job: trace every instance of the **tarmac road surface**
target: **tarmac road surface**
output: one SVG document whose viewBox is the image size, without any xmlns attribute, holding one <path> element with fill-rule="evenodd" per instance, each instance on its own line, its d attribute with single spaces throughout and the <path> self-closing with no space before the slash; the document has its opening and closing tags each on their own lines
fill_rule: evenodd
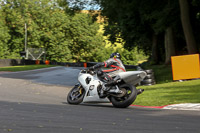
<svg viewBox="0 0 200 133">
<path fill-rule="evenodd" d="M 77 75 L 81 68 L 54 67 L 56 68 L 51 68 L 31 71 L 12 73 L 8 73 L 0 74 L 0 133 L 8 132 L 15 133 L 89 133 L 162 133 L 200 133 L 200 111 L 189 111 L 173 110 L 155 109 L 135 107 L 131 107 L 124 109 L 115 108 L 110 104 L 93 104 L 69 105 L 66 101 L 66 96 L 70 89 L 77 81 Z"/>
</svg>

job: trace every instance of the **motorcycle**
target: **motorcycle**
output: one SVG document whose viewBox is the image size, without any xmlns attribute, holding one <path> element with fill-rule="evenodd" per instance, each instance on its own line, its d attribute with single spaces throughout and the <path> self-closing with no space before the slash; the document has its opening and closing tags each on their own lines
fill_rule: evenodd
<svg viewBox="0 0 200 133">
<path fill-rule="evenodd" d="M 122 72 L 117 75 L 117 76 L 113 77 L 114 81 L 116 81 L 116 84 L 109 86 L 109 88 L 105 86 L 106 83 L 102 81 L 101 77 L 99 76 L 98 75 L 96 71 L 83 69 L 84 70 L 81 70 L 78 76 L 78 81 L 80 82 L 76 84 L 70 91 L 67 96 L 67 102 L 70 104 L 91 103 L 100 103 L 111 102 L 114 107 L 121 108 L 125 108 L 132 104 L 135 100 L 137 96 L 138 92 L 138 91 L 135 86 L 141 82 L 145 77 L 146 76 L 146 72 L 142 71 L 134 71 Z M 102 90 L 106 90 L 106 89 L 109 91 L 104 91 L 104 96 L 100 95 L 102 94 Z"/>
</svg>

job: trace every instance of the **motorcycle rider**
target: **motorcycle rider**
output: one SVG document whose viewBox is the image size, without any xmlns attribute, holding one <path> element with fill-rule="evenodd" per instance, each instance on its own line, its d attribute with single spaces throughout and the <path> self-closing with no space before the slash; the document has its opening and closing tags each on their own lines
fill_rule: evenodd
<svg viewBox="0 0 200 133">
<path fill-rule="evenodd" d="M 126 72 L 125 68 L 121 60 L 121 55 L 118 53 L 113 53 L 109 56 L 111 57 L 106 61 L 99 63 L 89 68 L 91 70 L 97 70 L 98 68 L 97 74 L 100 78 L 102 80 L 107 83 L 104 85 L 107 87 L 112 85 L 116 83 L 116 81 L 114 81 L 112 77 L 114 77 L 120 72 Z M 106 68 L 111 68 L 109 69 L 103 70 L 99 69 L 103 67 Z"/>
<path fill-rule="evenodd" d="M 96 70 L 98 69 L 97 73 L 98 77 L 100 77 L 101 80 L 105 82 L 105 87 L 103 91 L 106 92 L 104 91 L 108 91 L 110 90 L 110 86 L 112 86 L 116 84 L 117 84 L 117 83 L 119 79 L 115 80 L 113 79 L 116 79 L 112 77 L 116 77 L 117 74 L 122 72 L 126 72 L 125 66 L 123 64 L 121 60 L 121 55 L 118 53 L 116 52 L 111 54 L 109 59 L 103 62 L 97 64 L 89 68 L 89 70 Z M 143 90 L 142 89 L 138 89 L 137 92 L 138 94 L 142 93 Z M 108 68 L 110 69 L 101 70 L 100 68 L 103 68 L 101 67 Z"/>
</svg>

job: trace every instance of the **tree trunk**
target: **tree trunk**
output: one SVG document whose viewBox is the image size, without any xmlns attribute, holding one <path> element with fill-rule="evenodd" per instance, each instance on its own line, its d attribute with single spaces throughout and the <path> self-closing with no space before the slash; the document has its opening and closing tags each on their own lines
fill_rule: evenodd
<svg viewBox="0 0 200 133">
<path fill-rule="evenodd" d="M 152 39 L 152 51 L 151 60 L 152 64 L 158 64 L 158 54 L 157 41 L 157 35 L 153 34 Z"/>
<path fill-rule="evenodd" d="M 174 56 L 175 54 L 175 44 L 173 31 L 172 27 L 168 27 L 166 30 L 165 35 L 165 56 L 166 54 L 165 59 L 165 64 L 170 64 L 171 62 L 171 56 Z"/>
<path fill-rule="evenodd" d="M 195 39 L 193 33 L 192 27 L 190 22 L 189 9 L 189 5 L 187 0 L 179 0 L 180 10 L 181 16 L 181 20 L 184 33 L 187 45 L 187 49 L 189 54 L 193 54 L 198 53 L 198 51 Z"/>
</svg>

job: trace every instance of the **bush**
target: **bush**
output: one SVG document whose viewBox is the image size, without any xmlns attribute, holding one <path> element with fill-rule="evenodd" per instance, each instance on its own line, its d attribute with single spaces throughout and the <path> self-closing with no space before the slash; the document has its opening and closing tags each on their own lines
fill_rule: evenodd
<svg viewBox="0 0 200 133">
<path fill-rule="evenodd" d="M 129 65 L 138 65 L 140 62 L 145 61 L 148 59 L 148 55 L 147 57 L 142 50 L 139 50 L 136 46 L 135 48 L 129 51 L 130 50 L 124 49 L 117 49 L 116 52 L 119 52 L 121 54 L 123 63 Z"/>
</svg>

